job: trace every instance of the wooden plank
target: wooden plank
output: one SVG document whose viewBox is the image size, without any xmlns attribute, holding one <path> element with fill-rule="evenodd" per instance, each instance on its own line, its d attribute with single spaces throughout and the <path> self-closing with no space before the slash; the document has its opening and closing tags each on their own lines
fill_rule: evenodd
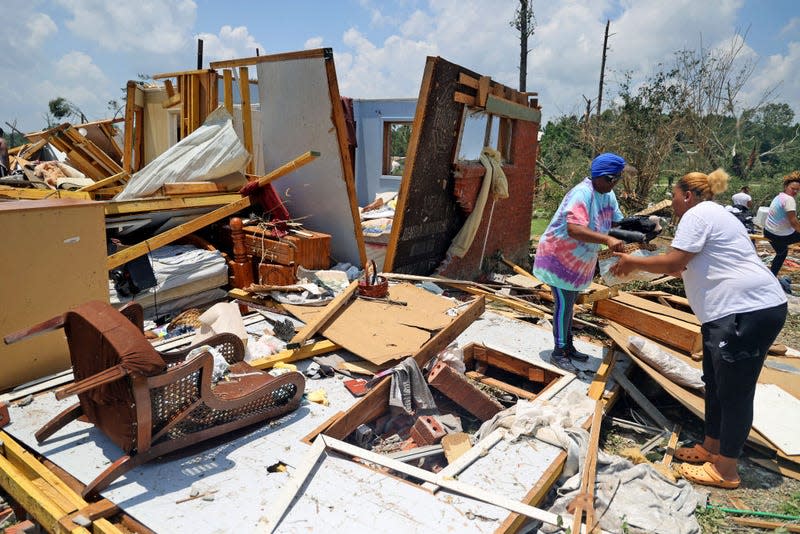
<svg viewBox="0 0 800 534">
<path fill-rule="evenodd" d="M 515 386 L 506 383 L 494 378 L 486 376 L 476 371 L 466 371 L 466 376 L 481 383 L 501 390 L 523 399 L 532 400 L 536 398 L 536 394 Z"/>
<path fill-rule="evenodd" d="M 241 107 L 242 119 L 243 141 L 245 148 L 250 156 L 247 165 L 247 173 L 254 173 L 253 141 L 252 132 L 252 120 L 250 100 L 250 95 L 248 67 L 244 66 L 239 68 L 239 84 Z"/>
<path fill-rule="evenodd" d="M 0 197 L 18 199 L 36 200 L 61 198 L 76 199 L 91 200 L 92 196 L 89 193 L 74 191 L 47 189 L 36 189 L 8 187 L 0 186 Z"/>
<path fill-rule="evenodd" d="M 225 191 L 225 187 L 215 182 L 206 181 L 206 182 L 199 181 L 197 182 L 182 182 L 166 184 L 159 189 L 159 193 L 167 196 L 174 195 L 205 194 L 217 193 L 218 192 Z"/>
<path fill-rule="evenodd" d="M 245 66 L 253 66 L 260 63 L 271 62 L 278 62 L 290 60 L 314 58 L 319 57 L 332 57 L 332 48 L 320 48 L 294 52 L 249 57 L 245 58 L 218 61 L 209 63 L 212 69 L 238 68 Z"/>
<path fill-rule="evenodd" d="M 122 149 L 119 145 L 115 137 L 115 133 L 114 128 L 110 122 L 104 122 L 99 124 L 100 130 L 104 133 L 108 140 L 109 144 L 114 152 L 113 156 L 118 160 L 121 161 L 122 155 L 123 154 Z"/>
<path fill-rule="evenodd" d="M 671 464 L 678 441 L 679 435 L 680 435 L 681 425 L 677 424 L 673 427 L 673 430 L 668 443 L 664 458 L 662 460 L 662 465 L 668 466 Z"/>
<path fill-rule="evenodd" d="M 531 489 L 526 494 L 522 501 L 524 503 L 535 506 L 542 502 L 558 479 L 560 477 L 567 459 L 567 453 L 562 450 Z M 509 534 L 517 532 L 527 520 L 526 516 L 515 513 L 511 513 L 495 531 L 496 534 Z"/>
<path fill-rule="evenodd" d="M 702 349 L 702 338 L 700 330 L 700 326 L 667 316 L 653 313 L 626 305 L 614 299 L 595 301 L 594 306 L 595 315 L 615 321 L 645 336 L 656 340 L 690 354 L 697 352 Z"/>
<path fill-rule="evenodd" d="M 506 99 L 490 94 L 488 95 L 485 108 L 487 112 L 501 117 L 539 123 L 541 119 L 541 112 L 539 109 L 528 107 Z"/>
<path fill-rule="evenodd" d="M 360 223 L 360 214 L 358 202 L 358 196 L 355 185 L 354 163 L 352 159 L 341 96 L 339 92 L 334 63 L 332 54 L 325 56 L 325 68 L 332 110 L 332 117 L 336 130 L 336 136 L 339 147 L 341 170 L 346 186 L 350 207 L 351 216 L 357 227 Z M 362 266 L 367 264 L 366 248 L 362 232 L 358 231 L 355 236 Z"/>
<path fill-rule="evenodd" d="M 772 530 L 776 532 L 784 531 L 794 533 L 800 533 L 800 524 L 787 522 L 775 521 L 770 521 L 762 519 L 737 517 L 731 519 L 736 523 L 743 526 L 768 530 Z"/>
<path fill-rule="evenodd" d="M 458 78 L 458 83 L 474 89 L 478 89 L 479 85 L 479 80 L 463 72 L 460 72 Z"/>
<path fill-rule="evenodd" d="M 481 76 L 479 80 L 478 89 L 478 93 L 477 98 L 476 105 L 480 107 L 486 107 L 488 97 L 490 92 L 491 78 L 488 76 Z"/>
<path fill-rule="evenodd" d="M 125 119 L 124 136 L 122 166 L 124 171 L 130 174 L 132 170 L 132 159 L 134 132 L 134 128 L 141 128 L 141 125 L 134 125 L 135 99 L 137 87 L 135 81 L 128 81 L 126 88 L 126 96 Z"/>
<path fill-rule="evenodd" d="M 358 289 L 359 281 L 355 279 L 349 286 L 326 305 L 323 312 L 312 322 L 307 324 L 291 339 L 289 343 L 303 343 L 309 339 L 324 326 L 328 323 L 331 318 L 344 306 L 350 301 L 352 297 Z"/>
<path fill-rule="evenodd" d="M 204 74 L 208 72 L 208 69 L 195 69 L 197 70 L 192 70 L 172 72 L 162 73 L 153 75 L 151 79 L 157 80 L 169 78 L 176 78 L 180 76 L 187 76 L 191 75 Z"/>
<path fill-rule="evenodd" d="M 250 197 L 243 197 L 236 201 L 200 216 L 193 220 L 173 228 L 144 241 L 109 256 L 107 260 L 107 268 L 111 270 L 129 261 L 196 231 L 212 223 L 234 214 L 252 205 Z M 259 179 L 258 183 L 262 186 L 285 175 L 306 164 L 320 155 L 316 152 L 310 151 L 301 155 Z"/>
<path fill-rule="evenodd" d="M 470 435 L 464 432 L 456 432 L 458 433 L 448 434 L 443 437 L 441 441 L 441 444 L 443 451 L 448 463 L 452 463 L 472 448 L 472 444 L 469 436 Z"/>
<path fill-rule="evenodd" d="M 606 388 L 607 383 L 616 360 L 613 349 L 609 348 L 605 354 L 602 362 L 594 376 L 592 383 L 590 384 L 587 396 L 593 399 L 597 400 L 601 398 Z"/>
<path fill-rule="evenodd" d="M 602 289 L 593 290 L 587 293 L 580 293 L 577 298 L 576 303 L 581 305 L 590 304 L 599 300 L 615 297 L 619 294 L 619 289 L 616 285 L 612 287 L 606 287 Z"/>
<path fill-rule="evenodd" d="M 93 184 L 83 187 L 77 190 L 79 192 L 88 192 L 97 190 L 119 181 L 125 182 L 128 175 L 123 171 L 107 178 L 98 181 Z"/>
<path fill-rule="evenodd" d="M 238 193 L 227 193 L 214 195 L 191 197 L 177 197 L 169 198 L 163 197 L 131 200 L 125 201 L 112 201 L 103 203 L 105 214 L 107 216 L 132 214 L 163 210 L 175 210 L 185 208 L 207 207 L 224 205 L 239 200 L 242 196 Z"/>
<path fill-rule="evenodd" d="M 591 426 L 588 448 L 582 473 L 580 491 L 567 506 L 567 511 L 574 505 L 572 532 L 581 532 L 582 514 L 585 512 L 585 523 L 587 532 L 592 532 L 594 525 L 594 501 L 596 470 L 600 431 L 602 420 L 604 402 L 599 398 L 595 403 Z"/>
<path fill-rule="evenodd" d="M 645 310 L 649 312 L 670 317 L 692 324 L 700 326 L 700 320 L 694 314 L 675 309 L 626 292 L 621 292 L 613 299 L 629 306 Z"/>
<path fill-rule="evenodd" d="M 615 367 L 610 371 L 615 380 L 647 414 L 655 423 L 659 427 L 669 432 L 673 425 L 665 417 L 636 387 L 620 369 Z"/>
<path fill-rule="evenodd" d="M 227 111 L 232 115 L 233 113 L 233 77 L 231 69 L 225 69 L 223 72 L 223 77 L 224 105 Z"/>
<path fill-rule="evenodd" d="M 469 106 L 473 107 L 477 105 L 477 101 L 476 97 L 460 92 L 455 92 L 453 97 L 454 101 Z"/>
</svg>

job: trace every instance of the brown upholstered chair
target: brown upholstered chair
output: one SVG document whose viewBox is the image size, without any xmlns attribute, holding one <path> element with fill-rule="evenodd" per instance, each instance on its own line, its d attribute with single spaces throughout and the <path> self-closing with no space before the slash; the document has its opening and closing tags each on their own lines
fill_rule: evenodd
<svg viewBox="0 0 800 534">
<path fill-rule="evenodd" d="M 6 343 L 12 343 L 36 334 L 63 327 L 67 336 L 75 382 L 55 391 L 58 399 L 77 393 L 79 402 L 65 410 L 43 426 L 35 435 L 40 443 L 71 421 L 83 415 L 126 453 L 89 483 L 83 492 L 84 497 L 94 496 L 130 469 L 161 455 L 221 434 L 293 411 L 298 407 L 304 390 L 305 381 L 302 374 L 293 372 L 274 377 L 243 362 L 244 348 L 241 339 L 231 334 L 221 334 L 204 342 L 220 351 L 230 365 L 232 379 L 212 384 L 213 356 L 207 351 L 187 361 L 186 356 L 193 347 L 177 352 L 159 353 L 145 338 L 141 329 L 141 308 L 137 303 L 119 311 L 105 303 L 94 301 L 79 306 L 56 318 L 5 337 Z"/>
</svg>

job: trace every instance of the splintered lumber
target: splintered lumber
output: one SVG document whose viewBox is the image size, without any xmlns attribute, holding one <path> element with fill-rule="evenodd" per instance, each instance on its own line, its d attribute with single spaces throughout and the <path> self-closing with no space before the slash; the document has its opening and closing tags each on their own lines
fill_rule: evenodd
<svg viewBox="0 0 800 534">
<path fill-rule="evenodd" d="M 663 313 L 657 313 L 627 304 L 616 298 L 598 301 L 594 303 L 594 312 L 597 316 L 612 320 L 645 336 L 690 354 L 700 351 L 702 347 L 702 338 L 697 319 L 691 316 L 695 322 L 688 322 L 675 317 L 675 315 L 684 316 L 691 315 L 664 306 L 641 299 L 648 303 L 648 308 L 659 307 Z"/>
<path fill-rule="evenodd" d="M 621 292 L 612 300 L 653 313 L 666 316 L 699 326 L 701 323 L 694 314 L 675 309 L 669 306 L 653 302 L 647 299 L 625 292 Z"/>
<path fill-rule="evenodd" d="M 223 185 L 209 181 L 197 181 L 195 182 L 182 182 L 167 184 L 161 187 L 159 191 L 166 196 L 216 193 L 225 191 L 225 187 Z"/>
<path fill-rule="evenodd" d="M 656 424 L 660 428 L 669 431 L 672 425 L 666 418 L 628 378 L 619 368 L 614 368 L 611 372 L 613 378 L 647 414 Z"/>
<path fill-rule="evenodd" d="M 594 527 L 594 501 L 596 468 L 599 445 L 600 428 L 602 420 L 604 401 L 597 399 L 592 419 L 588 445 L 581 481 L 580 491 L 567 506 L 567 511 L 572 511 L 573 517 L 572 532 L 581 532 L 581 524 L 585 513 L 586 532 L 592 532 Z"/>
<path fill-rule="evenodd" d="M 296 349 L 287 349 L 271 355 L 248 362 L 252 367 L 259 369 L 269 369 L 278 363 L 289 363 L 306 359 L 331 352 L 342 348 L 329 340 L 322 340 L 310 344 L 304 345 Z"/>
<path fill-rule="evenodd" d="M 233 214 L 252 205 L 251 197 L 247 196 L 231 203 L 153 237 L 109 256 L 107 260 L 107 268 L 111 270 L 127 262 L 144 255 L 151 251 L 173 242 L 206 226 Z M 258 181 L 259 186 L 263 186 L 285 175 L 310 162 L 320 155 L 319 152 L 308 151 L 262 177 Z"/>
<path fill-rule="evenodd" d="M 123 531 L 102 517 L 114 507 L 105 498 L 94 507 L 84 500 L 81 496 L 5 432 L 0 431 L 0 486 L 39 524 L 48 532 L 65 533 L 86 533 L 91 531 L 76 525 L 72 520 L 81 511 L 93 516 L 91 532 L 106 534 L 121 534 Z"/>
<path fill-rule="evenodd" d="M 93 184 L 83 187 L 77 190 L 79 192 L 88 192 L 97 190 L 118 182 L 126 182 L 129 177 L 127 173 L 123 171 L 107 178 L 97 181 Z"/>
<path fill-rule="evenodd" d="M 359 280 L 354 280 L 349 286 L 326 305 L 321 315 L 312 322 L 305 325 L 290 341 L 287 345 L 301 344 L 307 341 L 317 332 L 328 323 L 331 318 L 349 301 L 358 288 Z"/>
<path fill-rule="evenodd" d="M 382 379 L 363 397 L 356 402 L 344 415 L 331 424 L 325 434 L 340 439 L 344 439 L 362 423 L 371 421 L 383 414 L 388 408 L 391 377 L 387 376 Z M 421 368 L 432 358 L 444 349 L 485 311 L 485 301 L 481 296 L 467 305 L 451 323 L 440 330 L 412 356 Z"/>
<path fill-rule="evenodd" d="M 800 533 L 800 524 L 776 521 L 771 521 L 753 518 L 733 518 L 732 520 L 739 525 L 773 531 L 777 532 L 784 531 L 792 533 Z"/>
</svg>

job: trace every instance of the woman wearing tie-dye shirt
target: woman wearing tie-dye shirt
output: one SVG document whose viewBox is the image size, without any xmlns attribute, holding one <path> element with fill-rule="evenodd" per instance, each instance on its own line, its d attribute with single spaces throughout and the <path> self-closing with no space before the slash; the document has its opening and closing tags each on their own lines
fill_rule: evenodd
<svg viewBox="0 0 800 534">
<path fill-rule="evenodd" d="M 614 250 L 622 250 L 624 242 L 608 235 L 613 223 L 620 221 L 623 217 L 612 189 L 620 178 L 626 161 L 616 154 L 606 153 L 596 156 L 591 165 L 591 178 L 586 178 L 567 193 L 540 240 L 535 255 L 533 274 L 551 287 L 555 303 L 553 319 L 554 348 L 550 360 L 556 365 L 572 372 L 577 371 L 570 359 L 585 361 L 589 357 L 575 350 L 571 332 L 573 309 L 578 293 L 589 286 L 594 275 L 600 245 L 604 244 Z"/>
</svg>

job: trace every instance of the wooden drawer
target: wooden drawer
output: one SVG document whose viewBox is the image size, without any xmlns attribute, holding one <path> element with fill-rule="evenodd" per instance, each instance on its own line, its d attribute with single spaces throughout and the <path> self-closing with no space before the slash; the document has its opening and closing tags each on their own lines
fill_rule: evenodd
<svg viewBox="0 0 800 534">
<path fill-rule="evenodd" d="M 257 227 L 245 227 L 245 245 L 249 254 L 259 263 L 276 263 L 284 265 L 302 266 L 307 269 L 326 269 L 330 267 L 330 244 L 331 236 L 323 233 L 304 230 L 304 235 L 289 234 L 279 239 L 267 236 Z"/>
</svg>

